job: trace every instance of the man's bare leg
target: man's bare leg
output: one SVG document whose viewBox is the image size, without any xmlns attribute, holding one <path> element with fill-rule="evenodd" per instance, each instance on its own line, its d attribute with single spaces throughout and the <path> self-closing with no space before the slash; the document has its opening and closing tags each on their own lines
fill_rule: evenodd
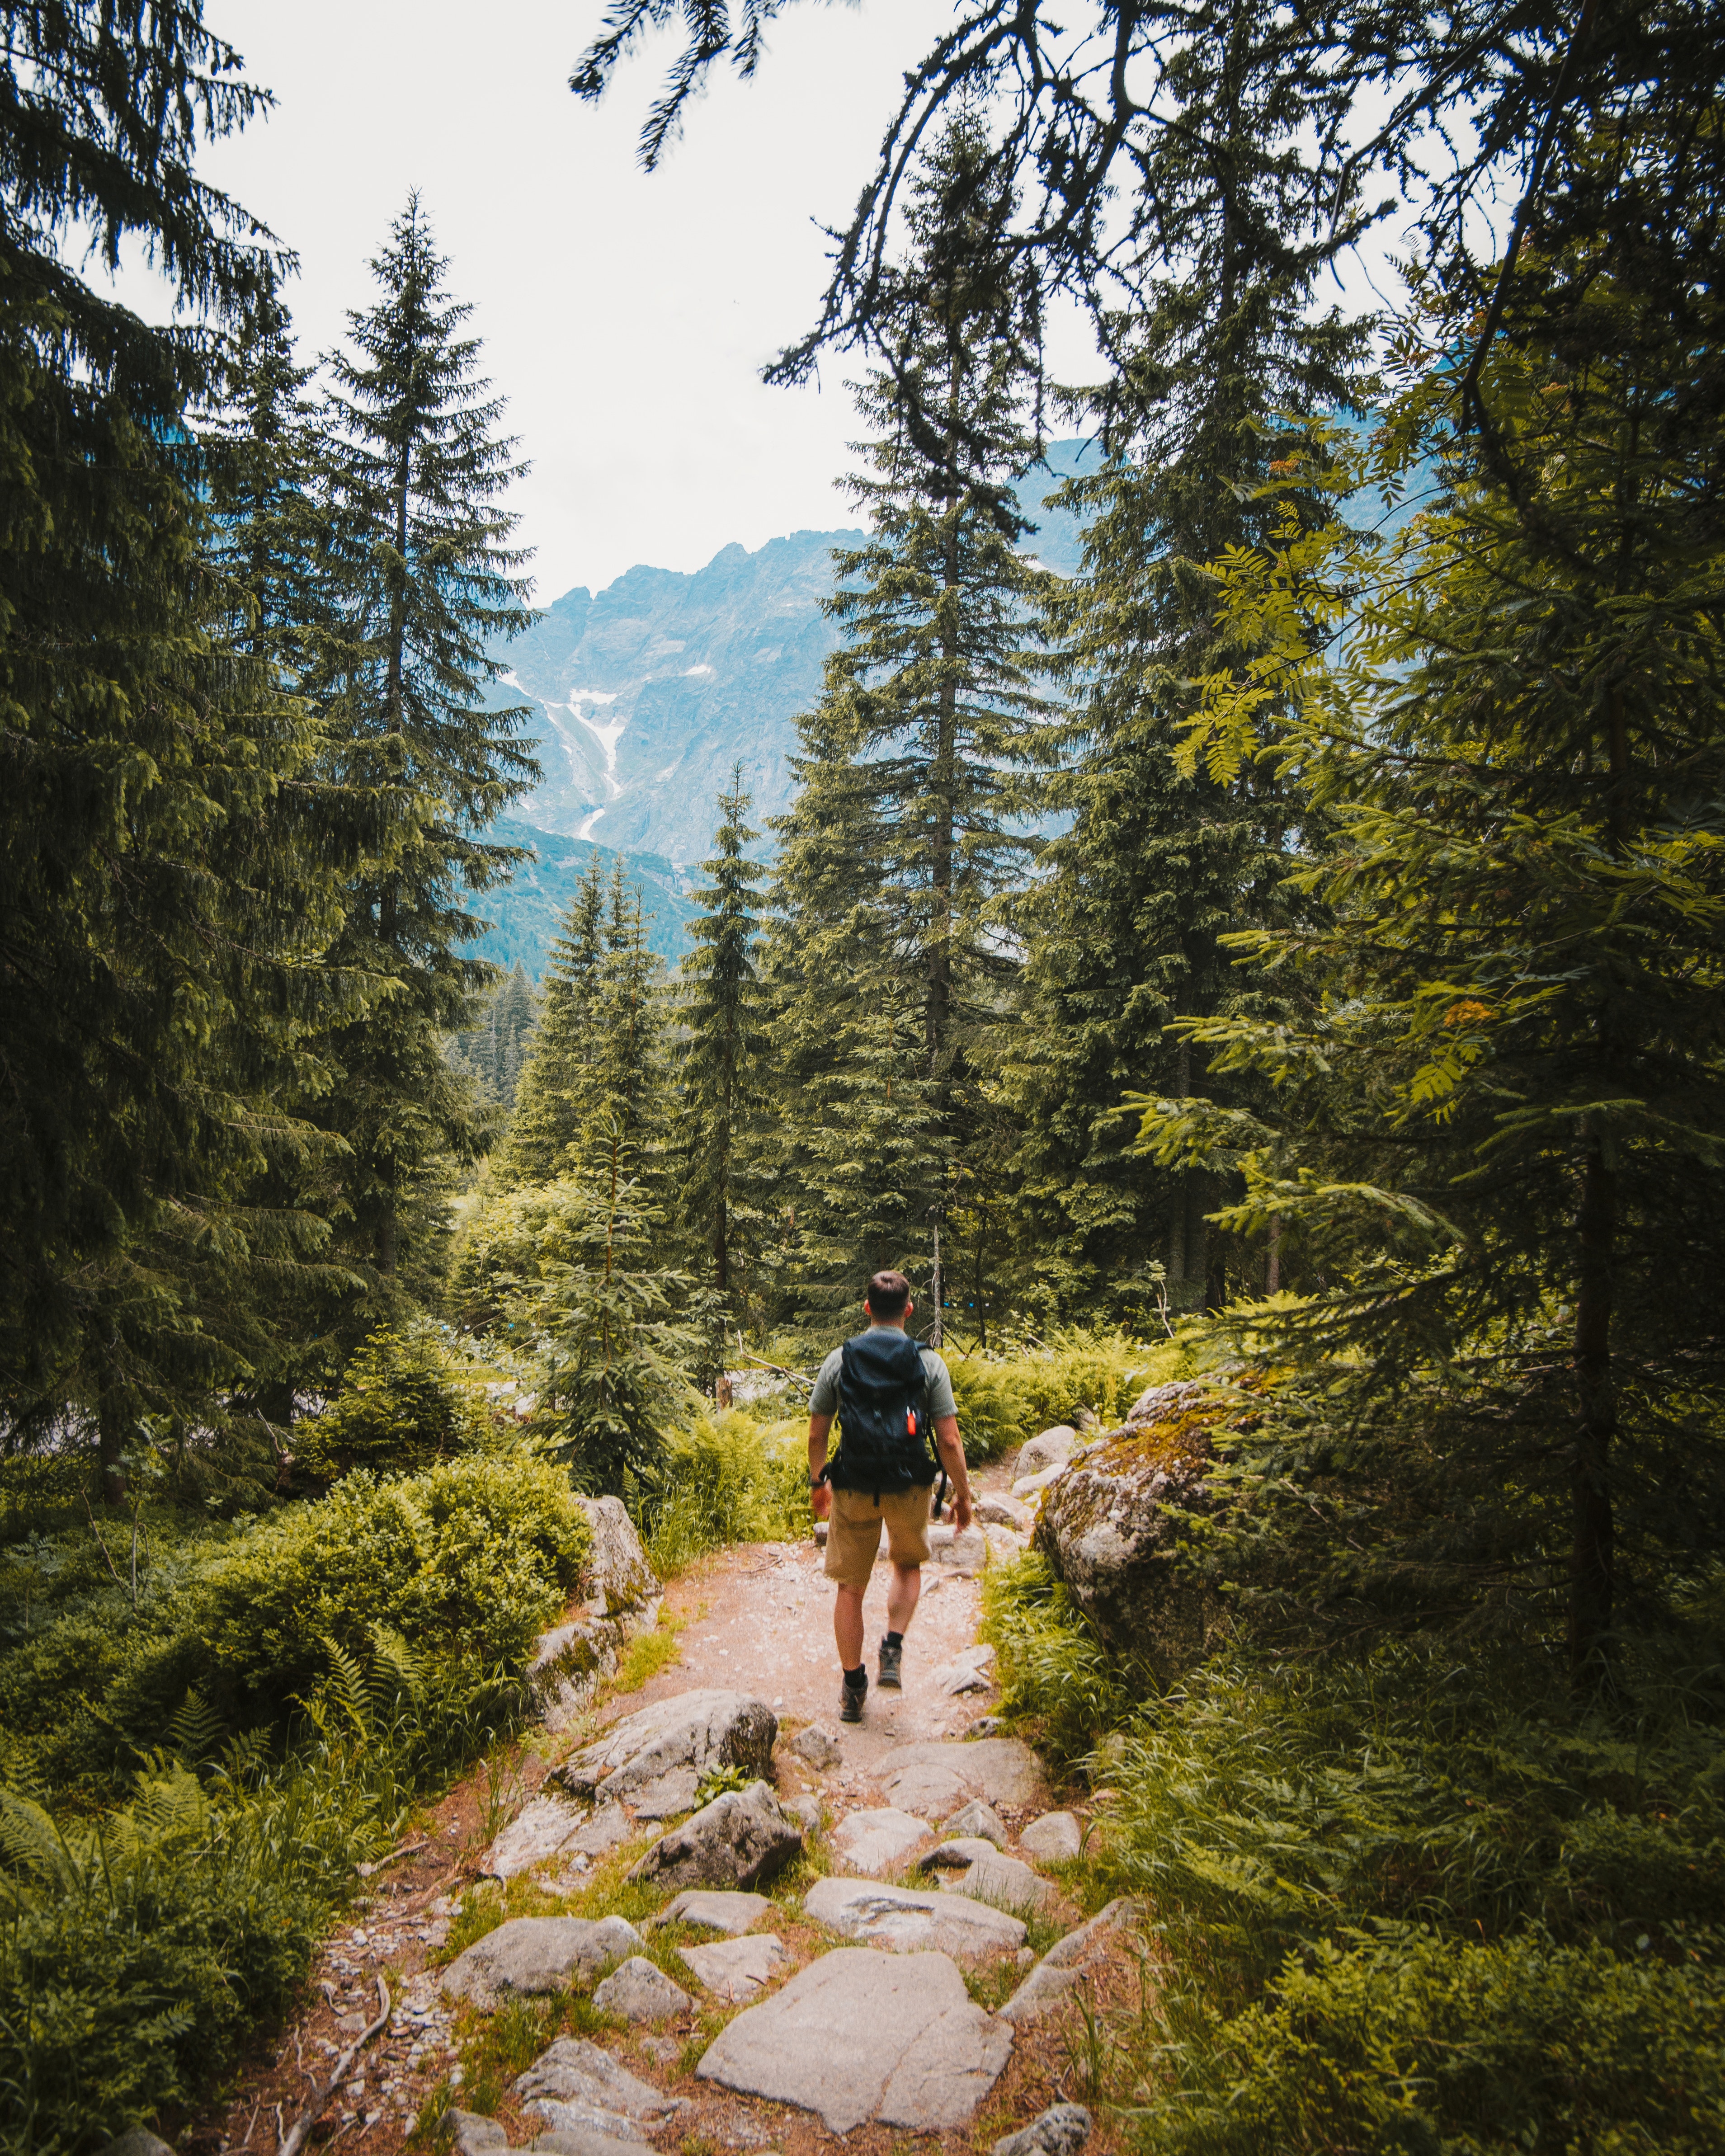
<svg viewBox="0 0 1725 2156">
<path fill-rule="evenodd" d="M 843 1670 L 849 1671 L 858 1667 L 864 1660 L 864 1589 L 840 1583 L 836 1589 L 834 1611 L 834 1637 Z"/>
<path fill-rule="evenodd" d="M 919 1565 L 901 1566 L 894 1563 L 888 1599 L 888 1626 L 890 1630 L 902 1634 L 907 1630 L 918 1603 L 921 1576 Z M 859 1598 L 859 1623 L 860 1620 L 860 1601 Z M 859 1650 L 862 1635 L 859 1630 Z"/>
</svg>

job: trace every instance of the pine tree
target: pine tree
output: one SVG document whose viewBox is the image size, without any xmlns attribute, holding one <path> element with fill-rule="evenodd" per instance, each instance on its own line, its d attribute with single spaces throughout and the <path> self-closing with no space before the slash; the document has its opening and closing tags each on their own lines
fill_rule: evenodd
<svg viewBox="0 0 1725 2156">
<path fill-rule="evenodd" d="M 950 126 L 912 187 L 910 256 L 897 273 L 886 366 L 864 388 L 871 471 L 853 483 L 874 526 L 869 544 L 836 558 L 840 588 L 829 607 L 847 640 L 829 663 L 820 707 L 800 722 L 799 796 L 781 829 L 784 852 L 774 885 L 779 1053 L 788 1085 L 788 1177 L 809 1199 L 798 1227 L 806 1285 L 818 1296 L 847 1298 L 865 1257 L 935 1270 L 942 1224 L 952 1221 L 980 1110 L 979 1040 L 999 1019 L 1010 965 L 988 914 L 1028 848 L 1011 812 L 1014 773 L 1027 759 L 1043 708 L 1029 686 L 1025 655 L 1044 578 L 1017 550 L 1026 531 L 1012 485 L 1035 454 L 1023 412 L 1040 328 L 1034 301 L 1003 264 L 1014 202 L 998 182 L 981 124 L 968 116 Z M 937 1336 L 942 1298 L 937 1288 L 929 1314 Z"/>
<path fill-rule="evenodd" d="M 484 694 L 502 670 L 496 647 L 530 622 L 511 516 L 497 504 L 498 493 L 524 470 L 498 429 L 502 407 L 478 373 L 479 342 L 460 332 L 471 309 L 451 299 L 418 196 L 411 197 L 372 267 L 380 291 L 373 307 L 349 315 L 354 352 L 332 356 L 324 447 L 333 475 L 330 576 L 336 617 L 316 677 L 334 778 L 378 802 L 383 827 L 349 891 L 340 957 L 391 983 L 394 993 L 363 1024 L 338 1033 L 331 1046 L 341 1074 L 331 1099 L 331 1121 L 351 1150 L 340 1199 L 354 1255 L 387 1280 L 403 1261 L 403 1235 L 425 1229 L 423 1182 L 440 1154 L 470 1155 L 482 1132 L 470 1090 L 443 1054 L 443 1037 L 462 1023 L 490 969 L 462 951 L 485 927 L 461 902 L 506 877 L 520 855 L 485 837 L 495 816 L 534 781 L 538 768 L 519 737 L 526 707 L 490 708 Z"/>
<path fill-rule="evenodd" d="M 702 865 L 709 880 L 694 893 L 702 909 L 688 924 L 695 947 L 682 961 L 683 990 L 679 1015 L 686 1033 L 679 1058 L 675 1172 L 679 1217 L 702 1277 L 716 1300 L 713 1322 L 721 1326 L 757 1299 L 762 1221 L 758 1162 L 766 1010 L 757 966 L 763 871 L 746 853 L 757 834 L 747 820 L 751 804 L 740 762 L 733 767 L 729 790 L 721 794 L 715 855 Z"/>
<path fill-rule="evenodd" d="M 1185 1097 L 1213 1086 L 1187 1036 L 1168 1030 L 1179 1017 L 1263 1009 L 1264 984 L 1240 970 L 1221 937 L 1286 906 L 1286 833 L 1301 815 L 1270 760 L 1247 760 L 1224 783 L 1179 763 L 1183 732 L 1203 676 L 1242 659 L 1240 625 L 1218 619 L 1212 562 L 1263 537 L 1291 501 L 1257 491 L 1274 466 L 1308 447 L 1299 418 L 1320 419 L 1360 396 L 1364 335 L 1334 313 L 1313 320 L 1311 294 L 1326 249 L 1296 242 L 1301 167 L 1288 143 L 1307 116 L 1298 95 L 1266 60 L 1266 31 L 1239 13 L 1194 39 L 1184 93 L 1207 124 L 1167 135 L 1153 177 L 1167 232 L 1182 237 L 1183 275 L 1154 285 L 1144 317 L 1114 326 L 1125 363 L 1097 400 L 1117 451 L 1097 474 L 1068 485 L 1065 499 L 1089 518 L 1084 574 L 1054 598 L 1048 630 L 1071 716 L 1056 736 L 1043 810 L 1067 828 L 1048 846 L 1017 916 L 1026 952 L 1023 1027 L 1009 1036 L 1004 1090 L 1024 1129 L 1017 1158 L 1019 1229 L 1061 1296 L 1142 1317 L 1147 1298 L 1163 1292 L 1175 1309 L 1219 1305 L 1234 1285 L 1266 1281 L 1267 1246 L 1213 1242 L 1208 1215 L 1229 1192 L 1208 1166 L 1168 1169 L 1136 1152 L 1119 1104 L 1127 1089 Z M 1322 519 L 1327 499 L 1307 490 L 1295 513 Z"/>
<path fill-rule="evenodd" d="M 6 1163 L 0 1321 L 0 1409 L 16 1442 L 39 1414 L 59 1431 L 85 1419 L 96 1426 L 105 1493 L 117 1496 L 123 1455 L 142 1416 L 203 1417 L 213 1389 L 244 1375 L 247 1326 L 226 1291 L 263 1264 L 293 1264 L 293 1221 L 242 1203 L 259 1169 L 298 1143 L 280 1107 L 329 978 L 316 962 L 331 918 L 328 884 L 278 815 L 282 797 L 315 748 L 308 725 L 259 660 L 223 642 L 235 618 L 223 579 L 208 567 L 193 407 L 212 387 L 204 341 L 145 323 L 85 283 L 71 258 L 89 240 L 110 267 L 135 242 L 166 272 L 187 305 L 230 323 L 266 288 L 271 264 L 254 227 L 192 169 L 199 136 L 242 126 L 258 98 L 193 5 L 156 9 L 149 33 L 91 0 L 10 13 L 0 74 L 8 143 L 0 189 L 0 442 L 8 501 L 0 552 L 1 991 L 7 1009 L 0 1151 Z"/>
<path fill-rule="evenodd" d="M 1477 373 L 1489 444 L 1457 430 L 1455 352 L 1468 326 L 1464 295 L 1432 290 L 1397 345 L 1407 382 L 1378 439 L 1378 472 L 1395 480 L 1423 449 L 1437 459 L 1443 488 L 1384 565 L 1350 537 L 1281 530 L 1271 546 L 1227 566 L 1224 600 L 1265 642 L 1254 663 L 1217 676 L 1190 747 L 1224 767 L 1251 741 L 1264 698 L 1291 693 L 1302 715 L 1295 746 L 1334 834 L 1304 868 L 1334 917 L 1250 937 L 1248 948 L 1307 983 L 1306 1015 L 1294 1025 L 1211 1020 L 1194 1031 L 1224 1062 L 1275 1082 L 1255 1118 L 1147 1101 L 1143 1140 L 1166 1154 L 1224 1151 L 1244 1173 L 1243 1224 L 1280 1214 L 1301 1259 L 1307 1292 L 1257 1329 L 1250 1351 L 1295 1386 L 1244 1450 L 1262 1476 L 1243 1575 L 1282 1622 L 1343 1634 L 1460 1623 L 1533 1637 L 1563 1630 L 1573 1681 L 1589 1693 L 1607 1676 L 1620 1630 L 1661 1623 L 1674 1586 L 1712 1559 L 1725 1527 L 1725 1337 L 1716 1284 L 1725 1267 L 1725 675 L 1719 665 L 1721 256 L 1712 182 L 1697 168 L 1689 214 L 1656 223 L 1668 141 L 1626 85 L 1576 152 L 1597 213 L 1545 236 L 1513 271 L 1499 337 Z M 1345 665 L 1325 665 L 1314 625 L 1353 614 Z"/>
<path fill-rule="evenodd" d="M 598 1003 L 604 955 L 604 882 L 595 852 L 552 947 L 542 985 L 542 1009 L 520 1075 L 514 1113 L 495 1169 L 500 1187 L 506 1188 L 548 1181 L 567 1168 L 584 1116 L 592 1111 L 590 1068 L 597 1051 Z"/>
</svg>

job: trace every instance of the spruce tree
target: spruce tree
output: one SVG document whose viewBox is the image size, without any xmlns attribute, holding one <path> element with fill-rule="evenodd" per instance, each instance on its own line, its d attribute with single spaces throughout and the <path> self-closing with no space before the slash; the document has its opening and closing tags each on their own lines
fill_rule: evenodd
<svg viewBox="0 0 1725 2156">
<path fill-rule="evenodd" d="M 762 1218 L 758 1162 L 766 1011 L 758 969 L 763 871 L 746 853 L 757 834 L 747 820 L 751 804 L 740 762 L 733 767 L 729 789 L 720 795 L 715 855 L 702 865 L 709 881 L 694 892 L 702 909 L 688 924 L 695 947 L 683 960 L 680 1019 L 685 1033 L 679 1059 L 675 1168 L 679 1215 L 701 1277 L 716 1299 L 713 1321 L 719 1325 L 757 1301 Z"/>
<path fill-rule="evenodd" d="M 821 1297 L 845 1296 L 865 1253 L 931 1273 L 968 1168 L 973 1174 L 982 1039 L 999 1019 L 1011 967 L 988 911 L 1029 849 L 1012 813 L 1014 776 L 1028 758 L 1043 708 L 1030 685 L 1027 655 L 1044 577 L 1018 551 L 1027 530 L 1012 486 L 1035 454 L 1024 410 L 1040 331 L 1034 298 L 1004 265 L 1014 201 L 999 183 L 981 123 L 968 116 L 950 126 L 914 182 L 908 257 L 896 273 L 894 312 L 882 332 L 886 362 L 863 387 L 870 470 L 852 483 L 874 526 L 868 545 L 835 558 L 840 586 L 829 608 L 847 639 L 829 663 L 819 708 L 800 722 L 799 798 L 779 828 L 785 850 L 775 884 L 780 1058 L 789 1082 L 788 1176 L 810 1199 L 798 1230 L 808 1286 Z M 927 1298 L 937 1336 L 942 1296 Z"/>
<path fill-rule="evenodd" d="M 350 1149 L 340 1200 L 353 1255 L 387 1280 L 403 1260 L 403 1235 L 426 1225 L 421 1185 L 440 1154 L 470 1155 L 482 1132 L 470 1090 L 443 1054 L 443 1036 L 459 1027 L 491 970 L 463 950 L 485 928 L 462 901 L 505 878 L 521 855 L 485 836 L 496 815 L 533 783 L 538 767 L 520 737 L 526 706 L 490 707 L 485 694 L 503 670 L 496 649 L 532 619 L 501 490 L 524 470 L 499 428 L 502 407 L 478 372 L 480 343 L 462 332 L 471 308 L 450 298 L 423 208 L 413 195 L 372 267 L 379 289 L 375 305 L 349 315 L 353 351 L 331 356 L 323 450 L 332 475 L 329 576 L 336 617 L 316 677 L 333 776 L 376 802 L 382 827 L 350 889 L 339 957 L 391 984 L 393 993 L 362 1025 L 343 1029 L 331 1044 L 341 1075 L 331 1099 L 331 1121 Z"/>
<path fill-rule="evenodd" d="M 598 852 L 594 853 L 552 947 L 542 986 L 542 1009 L 520 1074 L 513 1115 L 495 1168 L 500 1187 L 506 1188 L 547 1182 L 567 1168 L 583 1117 L 591 1111 L 590 1066 L 596 1053 L 598 1009 L 603 959 L 605 888 Z"/>
<path fill-rule="evenodd" d="M 0 1245 L 0 1408 L 14 1442 L 39 1418 L 59 1433 L 86 1420 L 96 1427 L 105 1494 L 118 1495 L 122 1456 L 143 1415 L 203 1419 L 214 1389 L 244 1374 L 247 1322 L 227 1291 L 264 1263 L 292 1264 L 293 1221 L 242 1201 L 259 1169 L 298 1140 L 281 1107 L 322 998 L 319 948 L 331 923 L 328 883 L 279 815 L 283 792 L 306 767 L 314 737 L 264 664 L 224 641 L 235 621 L 203 501 L 194 410 L 212 388 L 209 340 L 151 326 L 86 283 L 77 265 L 87 243 L 110 268 L 135 244 L 163 270 L 187 307 L 230 325 L 269 283 L 268 239 L 193 170 L 200 136 L 242 126 L 258 98 L 192 4 L 156 9 L 146 39 L 127 15 L 74 0 L 68 6 L 11 12 L 0 72 L 8 150 L 0 174 L 0 440 L 8 500 L 0 553 L 0 992 L 7 1009 L 0 1127 L 5 1230 Z"/>
<path fill-rule="evenodd" d="M 1264 32 L 1239 13 L 1194 40 L 1183 92 L 1207 125 L 1168 134 L 1154 177 L 1167 231 L 1183 237 L 1183 274 L 1154 284 L 1144 316 L 1114 325 L 1123 370 L 1095 399 L 1116 454 L 1062 494 L 1088 520 L 1084 572 L 1051 601 L 1048 630 L 1069 717 L 1047 743 L 1052 761 L 1042 808 L 1058 829 L 1016 916 L 1026 953 L 1023 1024 L 1007 1037 L 1004 1091 L 1019 1120 L 1018 1226 L 1064 1296 L 1142 1319 L 1152 1296 L 1191 1310 L 1268 1279 L 1268 1245 L 1213 1239 L 1209 1215 L 1230 1192 L 1208 1166 L 1163 1167 L 1136 1152 L 1119 1104 L 1126 1090 L 1184 1097 L 1214 1086 L 1175 1020 L 1230 1009 L 1262 1009 L 1263 983 L 1241 970 L 1221 937 L 1285 907 L 1286 834 L 1301 815 L 1271 757 L 1246 758 L 1224 778 L 1182 766 L 1178 752 L 1204 676 L 1244 659 L 1240 625 L 1218 619 L 1212 562 L 1261 539 L 1290 511 L 1310 521 L 1330 513 L 1322 492 L 1260 491 L 1272 470 L 1310 446 L 1300 427 L 1358 398 L 1367 347 L 1362 328 L 1311 309 L 1324 249 L 1296 240 L 1300 162 L 1284 146 L 1304 123 L 1304 105 L 1267 62 Z M 1275 715 L 1266 711 L 1259 747 L 1268 747 Z"/>
</svg>

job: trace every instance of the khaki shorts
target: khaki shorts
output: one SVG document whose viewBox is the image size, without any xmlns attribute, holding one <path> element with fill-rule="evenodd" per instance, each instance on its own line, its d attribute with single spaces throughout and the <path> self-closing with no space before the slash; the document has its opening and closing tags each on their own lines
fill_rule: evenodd
<svg viewBox="0 0 1725 2156">
<path fill-rule="evenodd" d="M 882 1524 L 886 1527 L 890 1558 L 894 1564 L 911 1568 L 929 1562 L 930 1483 L 896 1492 L 881 1492 L 878 1501 L 871 1492 L 834 1487 L 831 1491 L 832 1505 L 824 1565 L 826 1577 L 858 1589 L 866 1588 L 878 1550 Z"/>
</svg>

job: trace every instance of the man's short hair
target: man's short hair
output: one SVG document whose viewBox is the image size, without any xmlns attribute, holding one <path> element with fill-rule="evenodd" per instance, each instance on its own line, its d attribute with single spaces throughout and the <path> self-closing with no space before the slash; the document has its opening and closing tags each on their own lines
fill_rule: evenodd
<svg viewBox="0 0 1725 2156">
<path fill-rule="evenodd" d="M 877 1272 L 870 1281 L 865 1299 L 871 1314 L 876 1320 L 893 1320 L 901 1317 L 911 1298 L 911 1286 L 906 1276 L 900 1271 L 886 1270 Z"/>
</svg>

